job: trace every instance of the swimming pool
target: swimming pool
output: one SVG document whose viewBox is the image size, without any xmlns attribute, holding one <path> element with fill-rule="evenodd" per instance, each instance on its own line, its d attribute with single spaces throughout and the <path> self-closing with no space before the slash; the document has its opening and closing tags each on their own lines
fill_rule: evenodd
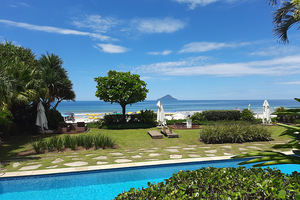
<svg viewBox="0 0 300 200">
<path fill-rule="evenodd" d="M 43 175 L 8 178 L 0 178 L 0 200 L 37 200 L 41 199 L 46 200 L 66 199 L 70 200 L 85 199 L 102 199 L 100 200 L 112 199 L 123 191 L 126 191 L 133 187 L 138 188 L 147 187 L 147 182 L 160 182 L 172 176 L 172 174 L 181 170 L 193 170 L 205 167 L 237 167 L 237 163 L 241 162 L 248 159 L 235 159 L 231 160 L 209 161 L 172 164 L 154 165 L 150 166 L 113 169 L 84 172 L 74 173 L 69 173 L 50 175 Z M 300 171 L 300 165 L 280 165 L 275 167 L 277 167 L 284 173 L 290 173 L 294 171 Z M 251 167 L 251 165 L 247 165 L 246 168 Z"/>
</svg>

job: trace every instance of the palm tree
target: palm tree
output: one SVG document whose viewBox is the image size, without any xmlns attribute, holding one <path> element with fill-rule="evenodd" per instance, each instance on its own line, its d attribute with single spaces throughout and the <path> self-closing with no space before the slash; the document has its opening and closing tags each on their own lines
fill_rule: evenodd
<svg viewBox="0 0 300 200">
<path fill-rule="evenodd" d="M 66 100 L 70 100 L 74 101 L 76 96 L 75 97 L 75 93 L 72 88 L 73 88 L 73 84 L 72 83 L 69 79 L 67 71 L 62 67 L 63 63 L 62 59 L 58 56 L 54 54 L 49 54 L 47 51 L 47 55 L 42 54 L 40 60 L 39 58 L 39 63 L 40 67 L 43 72 L 43 79 L 46 83 L 49 91 L 48 95 L 44 100 L 45 106 L 46 104 L 47 109 L 50 109 L 51 103 L 55 101 L 57 101 L 55 106 L 54 107 L 55 110 L 56 108 L 61 101 Z"/>
<path fill-rule="evenodd" d="M 283 1 L 283 2 L 280 8 L 275 11 L 273 15 L 273 23 L 275 26 L 273 30 L 275 36 L 277 36 L 282 43 L 287 43 L 289 42 L 287 34 L 287 31 L 294 25 L 300 21 L 300 1 L 298 0 L 292 0 L 289 2 Z M 277 0 L 269 0 L 269 4 L 275 5 L 277 4 Z"/>
</svg>

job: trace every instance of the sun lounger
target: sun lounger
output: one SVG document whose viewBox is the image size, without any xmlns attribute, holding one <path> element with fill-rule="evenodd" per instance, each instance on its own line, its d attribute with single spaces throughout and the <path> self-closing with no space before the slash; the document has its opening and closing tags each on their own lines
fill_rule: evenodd
<svg viewBox="0 0 300 200">
<path fill-rule="evenodd" d="M 166 130 L 165 126 L 164 126 L 162 131 L 161 131 L 166 137 L 171 138 L 179 138 L 179 135 L 178 134 L 173 132 L 171 127 L 169 127 L 169 130 Z"/>
<path fill-rule="evenodd" d="M 86 126 L 85 122 L 77 122 L 76 131 L 77 132 L 85 132 L 87 129 L 87 124 Z"/>
<path fill-rule="evenodd" d="M 70 125 L 66 124 L 68 123 L 63 122 L 59 122 L 58 132 L 60 133 L 64 133 L 69 132 L 71 128 Z"/>
<path fill-rule="evenodd" d="M 152 138 L 153 139 L 163 139 L 163 135 L 157 131 L 148 131 L 148 133 Z"/>
</svg>

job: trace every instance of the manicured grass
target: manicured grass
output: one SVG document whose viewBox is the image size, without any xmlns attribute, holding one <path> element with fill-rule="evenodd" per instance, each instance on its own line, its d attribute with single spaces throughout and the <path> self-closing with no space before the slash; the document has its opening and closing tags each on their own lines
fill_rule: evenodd
<svg viewBox="0 0 300 200">
<path fill-rule="evenodd" d="M 231 144 L 205 144 L 199 141 L 199 134 L 201 129 L 186 130 L 180 129 L 173 129 L 181 138 L 174 138 L 152 139 L 147 133 L 147 131 L 151 130 L 161 131 L 158 128 L 113 130 L 101 129 L 92 129 L 87 133 L 75 134 L 70 136 L 87 135 L 96 135 L 100 134 L 110 136 L 120 148 L 118 149 L 100 149 L 96 150 L 93 148 L 89 150 L 61 152 L 52 152 L 44 154 L 39 154 L 23 156 L 17 156 L 18 153 L 26 150 L 33 149 L 30 143 L 36 140 L 49 138 L 55 136 L 55 135 L 47 135 L 14 137 L 10 141 L 6 141 L 0 149 L 0 161 L 4 167 L 6 171 L 17 171 L 22 167 L 30 165 L 33 165 L 32 162 L 38 162 L 43 165 L 39 169 L 45 169 L 54 165 L 59 165 L 55 168 L 64 168 L 68 166 L 62 165 L 69 162 L 82 161 L 88 162 L 88 165 L 97 165 L 97 161 L 102 161 L 109 162 L 106 164 L 116 164 L 115 160 L 119 158 L 110 154 L 116 152 L 123 154 L 121 159 L 129 159 L 133 162 L 138 162 L 156 159 L 161 160 L 168 160 L 172 154 L 182 155 L 182 158 L 191 158 L 190 153 L 204 157 L 208 156 L 205 150 L 211 149 L 216 150 L 215 155 L 218 156 L 224 156 L 224 152 L 229 153 L 234 155 L 255 150 L 253 146 L 259 147 L 263 150 L 272 150 L 272 146 L 277 143 L 285 143 L 289 140 L 287 136 L 279 136 L 286 129 L 278 126 L 267 126 L 271 133 L 274 141 L 263 142 Z M 161 155 L 157 157 L 153 157 L 149 156 L 149 152 L 161 153 Z M 170 147 L 178 147 L 176 152 L 165 151 Z M 65 161 L 54 164 L 52 162 L 59 157 Z M 108 158 L 104 160 L 92 159 L 99 156 L 105 156 Z M 17 167 L 12 166 L 14 162 L 19 162 L 21 165 Z M 185 148 L 189 148 L 195 146 L 195 148 L 190 150 Z M 286 151 L 290 149 L 281 149 L 279 150 Z M 59 137 L 64 137 L 64 135 L 57 135 Z M 226 146 L 231 146 L 231 148 L 226 148 Z M 93 155 L 86 156 L 86 154 L 91 154 Z M 141 158 L 137 155 L 143 156 Z M 74 156 L 76 156 L 76 161 Z M 19 160 L 21 158 L 24 160 Z"/>
</svg>

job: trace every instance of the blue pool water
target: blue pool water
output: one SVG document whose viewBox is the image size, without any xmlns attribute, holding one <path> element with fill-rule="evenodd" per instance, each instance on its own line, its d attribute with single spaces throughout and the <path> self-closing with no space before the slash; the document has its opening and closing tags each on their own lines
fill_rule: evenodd
<svg viewBox="0 0 300 200">
<path fill-rule="evenodd" d="M 211 161 L 161 165 L 155 166 L 139 167 L 135 167 L 123 169 L 118 169 L 102 170 L 89 172 L 71 173 L 51 175 L 32 176 L 13 178 L 0 178 L 0 199 L 3 200 L 49 200 L 66 199 L 70 200 L 85 199 L 99 199 L 104 200 L 112 199 L 122 192 L 127 191 L 131 188 L 138 188 L 147 187 L 147 182 L 156 183 L 163 181 L 172 176 L 172 174 L 181 170 L 193 170 L 205 167 L 237 167 L 237 164 L 247 159 L 235 159 L 233 160 Z M 275 166 L 284 173 L 291 173 L 294 171 L 300 171 L 300 165 L 279 165 Z M 248 165 L 247 168 L 252 166 Z"/>
</svg>

